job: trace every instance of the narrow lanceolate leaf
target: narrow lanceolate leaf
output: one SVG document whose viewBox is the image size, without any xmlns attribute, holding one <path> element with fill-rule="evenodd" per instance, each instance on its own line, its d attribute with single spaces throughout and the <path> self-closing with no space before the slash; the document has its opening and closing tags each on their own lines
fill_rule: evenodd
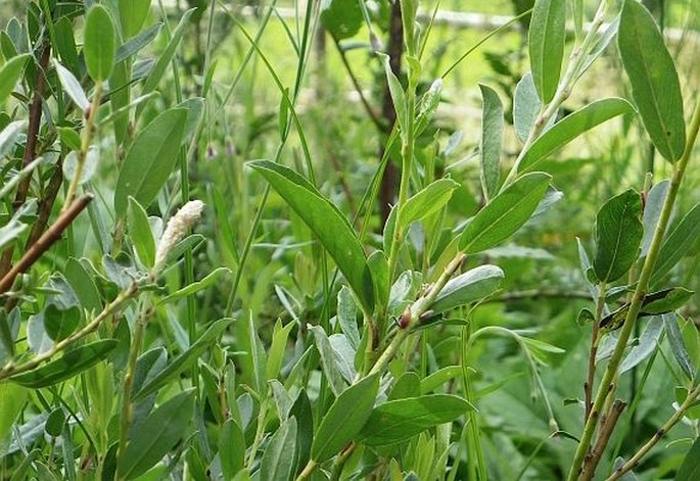
<svg viewBox="0 0 700 481">
<path fill-rule="evenodd" d="M 107 339 L 94 342 L 80 346 L 64 354 L 61 358 L 57 359 L 31 371 L 13 376 L 9 379 L 16 383 L 27 387 L 38 388 L 49 386 L 66 380 L 91 367 L 104 358 L 117 346 L 117 341 L 113 339 Z"/>
<path fill-rule="evenodd" d="M 649 11 L 636 0 L 626 0 L 622 10 L 618 35 L 618 44 L 624 68 L 627 73 L 632 89 L 632 95 L 642 118 L 645 127 L 654 145 L 665 159 L 676 162 L 681 156 L 685 146 L 685 125 L 683 113 L 683 102 L 678 75 L 672 58 L 665 46 L 663 37 Z"/>
<path fill-rule="evenodd" d="M 596 256 L 593 263 L 594 271 L 599 281 L 610 282 L 617 280 L 627 272 L 637 259 L 643 234 L 643 227 L 640 219 L 642 206 L 639 194 L 631 189 L 608 200 L 599 211 L 596 221 Z"/>
<path fill-rule="evenodd" d="M 516 86 L 514 94 L 513 107 L 513 121 L 516 135 L 521 142 L 525 142 L 534 126 L 542 106 L 541 102 L 538 95 L 531 72 L 527 72 L 521 79 Z"/>
<path fill-rule="evenodd" d="M 460 249 L 469 254 L 477 253 L 495 246 L 512 236 L 531 216 L 546 193 L 551 176 L 541 172 L 534 172 L 522 176 L 506 189 L 491 200 L 484 208 L 480 210 L 467 226 L 460 237 Z"/>
<path fill-rule="evenodd" d="M 175 108 L 164 112 L 149 123 L 136 138 L 125 159 L 118 177 L 115 193 L 114 205 L 118 216 L 123 218 L 126 213 L 128 197 L 131 196 L 146 208 L 153 200 L 171 173 L 176 163 L 185 124 L 187 113 L 185 109 Z"/>
<path fill-rule="evenodd" d="M 130 434 L 130 438 L 123 456 L 120 456 L 120 463 L 118 467 L 119 478 L 128 480 L 136 478 L 147 471 L 162 459 L 180 440 L 186 433 L 189 426 L 189 421 L 192 417 L 192 410 L 194 402 L 194 389 L 189 389 L 176 395 L 161 405 L 142 422 L 135 427 Z"/>
<path fill-rule="evenodd" d="M 363 443 L 372 446 L 382 446 L 403 442 L 425 430 L 441 424 L 451 422 L 473 408 L 467 401 L 455 395 L 441 394 L 434 394 L 400 399 L 389 401 L 376 407 L 361 432 L 359 436 Z"/>
<path fill-rule="evenodd" d="M 280 425 L 277 431 L 272 437 L 264 453 L 261 461 L 260 476 L 260 481 L 289 481 L 294 473 L 296 454 L 297 428 L 297 423 L 295 418 L 291 417 Z"/>
<path fill-rule="evenodd" d="M 118 0 L 120 21 L 124 38 L 129 38 L 139 33 L 145 21 L 149 11 L 151 0 Z"/>
<path fill-rule="evenodd" d="M 153 376 L 148 378 L 133 397 L 137 400 L 142 399 L 153 393 L 173 380 L 181 373 L 195 362 L 211 345 L 217 341 L 232 321 L 228 317 L 215 322 L 186 350 L 170 361 L 166 367 Z"/>
<path fill-rule="evenodd" d="M 183 37 L 187 25 L 189 25 L 189 19 L 195 9 L 190 9 L 183 14 L 178 25 L 173 32 L 172 36 L 166 48 L 157 60 L 147 77 L 144 83 L 142 91 L 142 95 L 146 94 L 156 89 L 157 86 L 171 62 Z"/>
<path fill-rule="evenodd" d="M 428 217 L 441 209 L 448 203 L 459 184 L 452 179 L 444 178 L 435 181 L 408 199 L 402 208 L 400 215 L 401 227 L 403 231 L 412 223 Z M 397 209 L 392 209 L 389 218 L 386 223 L 383 235 L 385 252 L 389 252 L 391 243 L 396 225 L 396 219 L 399 214 Z"/>
<path fill-rule="evenodd" d="M 682 257 L 688 254 L 697 241 L 700 236 L 700 204 L 696 204 L 678 223 L 663 241 L 656 266 L 652 278 L 652 282 L 658 281 L 666 274 L 680 261 Z"/>
<path fill-rule="evenodd" d="M 314 438 L 311 450 L 311 458 L 318 463 L 325 461 L 337 453 L 349 442 L 359 434 L 371 414 L 379 384 L 379 375 L 373 375 L 365 378 L 348 388 L 335 400 L 322 420 Z"/>
<path fill-rule="evenodd" d="M 446 312 L 459 306 L 466 305 L 486 297 L 494 293 L 500 286 L 505 276 L 503 271 L 500 267 L 493 265 L 482 265 L 466 272 L 450 280 L 440 292 L 437 297 L 434 303 L 430 306 L 430 310 L 436 313 Z"/>
<path fill-rule="evenodd" d="M 154 266 L 156 247 L 146 211 L 143 208 L 133 197 L 129 196 L 127 218 L 128 231 L 139 259 L 146 268 L 150 268 Z"/>
<path fill-rule="evenodd" d="M 529 29 L 529 53 L 534 82 L 540 98 L 545 103 L 551 101 L 556 92 L 561 72 L 565 38 L 566 2 L 559 0 L 536 0 Z"/>
<path fill-rule="evenodd" d="M 695 379 L 695 368 L 687 349 L 684 340 L 683 335 L 677 322 L 681 319 L 674 313 L 670 313 L 662 315 L 671 350 L 677 363 L 689 381 Z"/>
<path fill-rule="evenodd" d="M 688 452 L 677 473 L 674 481 L 692 481 L 700 479 L 700 438 L 697 438 Z"/>
<path fill-rule="evenodd" d="M 321 243 L 336 263 L 361 303 L 370 311 L 373 306 L 373 290 L 371 276 L 363 249 L 353 229 L 343 214 L 310 183 L 291 169 L 268 161 L 256 161 L 248 164 L 261 174 L 316 235 Z"/>
<path fill-rule="evenodd" d="M 480 84 L 483 104 L 482 109 L 482 127 L 480 147 L 481 169 L 481 178 L 482 188 L 487 200 L 496 195 L 498 191 L 500 179 L 500 161 L 503 138 L 504 123 L 503 112 L 503 107 L 497 93 L 491 88 Z"/>
<path fill-rule="evenodd" d="M 30 56 L 29 54 L 22 54 L 14 57 L 7 61 L 0 69 L 0 103 L 1 105 L 11 93 L 24 71 L 24 68 Z"/>
<path fill-rule="evenodd" d="M 644 234 L 642 242 L 642 248 L 640 256 L 645 258 L 648 253 L 653 237 L 670 185 L 670 181 L 665 180 L 655 184 L 649 191 L 646 197 L 644 208 L 643 218 Z"/>
<path fill-rule="evenodd" d="M 114 26 L 111 18 L 107 10 L 101 4 L 96 4 L 90 8 L 87 15 L 84 36 L 84 50 L 85 60 L 88 72 L 91 78 L 96 81 L 103 81 L 108 79 L 113 69 L 115 52 L 116 51 Z"/>
<path fill-rule="evenodd" d="M 88 109 L 90 104 L 85 93 L 82 88 L 79 82 L 72 73 L 57 61 L 54 59 L 54 65 L 59 78 L 59 80 L 64 90 L 75 104 L 84 112 Z"/>
<path fill-rule="evenodd" d="M 233 419 L 229 419 L 222 427 L 219 439 L 219 456 L 221 464 L 221 469 L 225 480 L 232 480 L 237 473 L 243 469 L 244 465 L 244 459 L 246 448 L 246 443 L 244 434 L 238 423 Z"/>
<path fill-rule="evenodd" d="M 535 141 L 525 154 L 519 165 L 519 172 L 531 171 L 538 167 L 540 162 L 547 159 L 553 152 L 569 143 L 585 132 L 617 116 L 634 112 L 632 105 L 624 99 L 618 98 L 609 98 L 596 101 L 574 112 L 555 124 Z"/>
<path fill-rule="evenodd" d="M 220 277 L 225 274 L 230 274 L 230 269 L 226 267 L 218 267 L 211 272 L 201 280 L 192 283 L 165 297 L 161 299 L 160 304 L 184 298 L 194 294 L 215 284 Z"/>
</svg>

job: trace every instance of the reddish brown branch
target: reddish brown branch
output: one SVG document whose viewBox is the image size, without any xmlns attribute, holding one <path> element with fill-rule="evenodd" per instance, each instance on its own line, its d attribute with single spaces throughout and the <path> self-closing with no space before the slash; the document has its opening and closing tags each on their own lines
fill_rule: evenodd
<svg viewBox="0 0 700 481">
<path fill-rule="evenodd" d="M 57 219 L 55 223 L 48 228 L 24 254 L 20 260 L 0 280 L 0 293 L 7 292 L 12 286 L 17 276 L 27 271 L 54 243 L 60 239 L 63 232 L 84 209 L 92 200 L 94 196 L 91 194 L 86 194 L 72 203 Z"/>
<path fill-rule="evenodd" d="M 63 181 L 62 164 L 64 158 L 60 157 L 55 166 L 55 170 L 44 192 L 43 198 L 41 200 L 38 209 L 38 216 L 33 226 L 25 246 L 25 250 L 28 250 L 39 238 L 43 233 L 47 226 L 52 209 Z"/>
<path fill-rule="evenodd" d="M 27 131 L 27 135 L 23 159 L 23 165 L 26 166 L 33 161 L 36 155 L 36 148 L 41 121 L 43 96 L 45 88 L 45 74 L 50 58 L 50 43 L 46 42 L 44 46 L 36 74 L 36 84 L 33 97 L 29 109 L 29 121 Z M 31 176 L 27 176 L 18 186 L 13 205 L 15 211 L 24 204 L 28 193 L 31 180 Z M 4 252 L 0 261 L 0 276 L 4 276 L 10 269 L 14 248 L 14 246 L 10 246 Z"/>
<path fill-rule="evenodd" d="M 586 458 L 584 467 L 580 477 L 580 481 L 588 481 L 592 480 L 598 465 L 621 414 L 627 404 L 620 400 L 616 400 L 612 405 L 607 415 L 602 421 L 599 434 L 595 444 Z"/>
<path fill-rule="evenodd" d="M 401 58 L 403 54 L 403 28 L 400 1 L 395 1 L 392 5 L 389 29 L 388 56 L 391 69 L 395 76 L 400 77 L 401 63 Z M 380 208 L 382 221 L 381 226 L 383 226 L 388 218 L 396 195 L 399 177 L 399 170 L 390 158 L 387 163 L 380 187 Z M 395 110 L 387 82 L 384 92 L 382 111 L 383 122 L 389 131 L 393 128 L 396 118 Z M 385 147 L 381 147 L 379 158 L 383 157 Z"/>
</svg>

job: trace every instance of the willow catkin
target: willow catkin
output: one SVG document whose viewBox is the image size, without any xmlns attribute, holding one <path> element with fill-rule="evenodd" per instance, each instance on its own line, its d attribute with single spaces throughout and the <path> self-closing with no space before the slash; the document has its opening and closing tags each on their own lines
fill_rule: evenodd
<svg viewBox="0 0 700 481">
<path fill-rule="evenodd" d="M 190 228 L 194 226 L 200 218 L 205 204 L 199 200 L 193 200 L 188 202 L 179 209 L 177 213 L 170 218 L 157 246 L 155 261 L 154 272 L 158 272 L 162 267 L 168 254 L 179 241 L 186 235 Z"/>
</svg>

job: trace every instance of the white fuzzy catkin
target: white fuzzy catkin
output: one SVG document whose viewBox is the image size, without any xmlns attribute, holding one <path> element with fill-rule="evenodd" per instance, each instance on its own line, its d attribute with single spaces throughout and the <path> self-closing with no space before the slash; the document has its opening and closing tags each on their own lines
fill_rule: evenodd
<svg viewBox="0 0 700 481">
<path fill-rule="evenodd" d="M 199 200 L 193 200 L 188 202 L 180 208 L 176 214 L 171 217 L 158 243 L 156 253 L 154 270 L 158 271 L 165 261 L 168 254 L 179 241 L 185 236 L 188 231 L 200 218 L 205 204 Z"/>
</svg>

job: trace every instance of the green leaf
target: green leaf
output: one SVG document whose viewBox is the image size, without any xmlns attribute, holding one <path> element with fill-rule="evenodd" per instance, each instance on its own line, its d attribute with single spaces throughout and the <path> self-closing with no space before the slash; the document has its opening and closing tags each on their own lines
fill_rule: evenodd
<svg viewBox="0 0 700 481">
<path fill-rule="evenodd" d="M 242 430 L 238 424 L 234 419 L 229 419 L 222 427 L 218 445 L 219 449 L 219 457 L 221 464 L 222 473 L 226 481 L 232 480 L 235 475 L 244 468 L 244 459 L 246 448 L 245 436 Z"/>
<path fill-rule="evenodd" d="M 601 282 L 611 282 L 617 280 L 627 272 L 637 259 L 643 234 L 643 227 L 640 217 L 642 213 L 641 199 L 638 193 L 631 188 L 623 193 L 610 199 L 603 205 L 598 213 L 596 221 L 596 254 L 593 265 L 596 276 Z"/>
<path fill-rule="evenodd" d="M 403 442 L 424 431 L 440 424 L 452 422 L 460 416 L 473 409 L 467 401 L 455 395 L 443 394 L 435 394 L 389 401 L 376 407 L 359 435 L 361 441 L 365 444 L 372 446 L 383 446 Z"/>
<path fill-rule="evenodd" d="M 223 274 L 230 274 L 230 269 L 226 267 L 220 267 L 215 269 L 201 280 L 192 283 L 161 299 L 160 304 L 162 304 L 187 297 L 199 291 L 207 288 L 215 284 L 220 276 Z"/>
<path fill-rule="evenodd" d="M 700 479 L 700 438 L 696 438 L 693 444 L 684 459 L 675 477 L 675 481 L 695 481 Z"/>
<path fill-rule="evenodd" d="M 683 153 L 685 146 L 685 125 L 683 111 L 683 102 L 678 75 L 672 58 L 665 46 L 663 37 L 659 30 L 653 17 L 644 6 L 635 0 L 625 0 L 622 10 L 618 34 L 618 44 L 623 65 L 632 87 L 632 96 L 636 104 L 645 127 L 652 141 L 662 156 L 671 161 L 677 161 Z"/>
<path fill-rule="evenodd" d="M 550 102 L 556 93 L 560 77 L 565 43 L 566 2 L 559 0 L 536 0 L 528 32 L 529 55 L 534 82 L 540 99 L 545 103 Z"/>
<path fill-rule="evenodd" d="M 174 108 L 165 111 L 156 117 L 139 133 L 126 156 L 119 175 L 115 191 L 114 202 L 115 209 L 119 217 L 126 215 L 128 197 L 131 196 L 143 206 L 147 207 L 153 200 L 170 175 L 177 162 L 177 156 L 182 138 L 187 114 L 186 109 Z"/>
<path fill-rule="evenodd" d="M 305 464 L 309 458 L 314 431 L 314 423 L 313 414 L 310 402 L 305 391 L 301 389 L 291 409 L 289 414 L 297 420 L 297 456 L 299 464 Z"/>
<path fill-rule="evenodd" d="M 642 307 L 642 313 L 647 314 L 661 314 L 670 312 L 679 309 L 691 299 L 694 293 L 693 291 L 680 287 L 673 287 L 649 294 L 645 296 Z"/>
<path fill-rule="evenodd" d="M 311 458 L 318 463 L 326 461 L 341 450 L 349 442 L 359 434 L 371 414 L 379 384 L 379 375 L 372 375 L 364 378 L 341 393 L 331 406 L 323 418 L 315 435 L 311 451 Z"/>
<path fill-rule="evenodd" d="M 383 63 L 388 86 L 394 109 L 396 113 L 396 117 L 402 136 L 406 136 L 406 131 L 409 127 L 411 119 L 408 119 L 408 114 L 406 106 L 406 100 L 403 88 L 399 80 L 392 70 L 390 62 L 389 56 L 382 54 Z"/>
<path fill-rule="evenodd" d="M 27 122 L 22 120 L 18 121 L 14 121 L 6 125 L 0 132 L 0 157 L 2 157 L 12 149 L 15 145 L 20 133 L 26 128 Z M 0 192 L 5 192 L 5 188 L 1 188 Z"/>
<path fill-rule="evenodd" d="M 518 171 L 523 172 L 534 170 L 542 161 L 547 159 L 552 153 L 575 139 L 585 132 L 617 116 L 634 112 L 632 105 L 624 99 L 618 98 L 608 98 L 593 102 L 565 117 L 554 125 L 537 139 L 528 150 L 519 164 Z"/>
<path fill-rule="evenodd" d="M 482 188 L 487 201 L 498 193 L 500 178 L 500 162 L 503 140 L 504 120 L 502 103 L 497 93 L 490 87 L 480 84 L 481 95 L 483 100 L 480 149 L 481 169 L 481 178 Z"/>
<path fill-rule="evenodd" d="M 91 342 L 78 347 L 68 352 L 61 357 L 31 371 L 13 376 L 10 380 L 25 387 L 38 388 L 49 386 L 66 380 L 91 367 L 104 358 L 117 346 L 117 341 L 113 339 L 108 339 Z"/>
<path fill-rule="evenodd" d="M 330 388 L 334 395 L 338 396 L 344 391 L 346 384 L 343 379 L 338 366 L 338 359 L 336 354 L 324 329 L 319 325 L 309 327 L 314 336 L 315 344 L 321 360 L 321 366 Z"/>
<path fill-rule="evenodd" d="M 274 326 L 272 334 L 272 342 L 268 353 L 268 357 L 266 367 L 266 379 L 268 380 L 276 378 L 280 372 L 282 366 L 285 350 L 287 346 L 287 342 L 290 331 L 295 326 L 295 322 L 289 322 L 286 326 L 282 326 L 282 322 L 278 319 Z"/>
<path fill-rule="evenodd" d="M 357 307 L 351 292 L 347 287 L 343 286 L 338 293 L 337 298 L 337 319 L 342 331 L 346 336 L 351 345 L 356 349 L 360 343 L 360 335 L 357 324 Z"/>
<path fill-rule="evenodd" d="M 435 213 L 441 209 L 449 202 L 455 189 L 459 187 L 458 183 L 451 179 L 445 178 L 435 181 L 408 199 L 401 210 L 400 217 L 402 228 L 404 232 L 408 227 L 412 223 L 423 219 Z M 392 209 L 384 228 L 383 237 L 384 252 L 389 252 L 391 243 L 393 239 L 397 216 L 399 216 L 398 209 Z"/>
<path fill-rule="evenodd" d="M 180 21 L 175 29 L 169 42 L 165 49 L 158 59 L 148 75 L 144 83 L 141 94 L 144 95 L 155 90 L 166 71 L 170 65 L 173 58 L 182 39 L 190 18 L 195 9 L 189 9 L 181 17 Z"/>
<path fill-rule="evenodd" d="M 119 13 L 123 36 L 127 39 L 139 33 L 145 21 L 150 9 L 151 0 L 118 0 Z"/>
<path fill-rule="evenodd" d="M 344 215 L 309 182 L 291 169 L 269 161 L 255 161 L 248 164 L 261 174 L 316 235 L 321 243 L 335 261 L 339 269 L 345 277 L 358 299 L 367 310 L 371 312 L 373 305 L 373 286 L 371 276 L 363 249 L 352 227 Z"/>
<path fill-rule="evenodd" d="M 29 393 L 27 389 L 18 385 L 10 383 L 0 383 L 0 405 L 3 409 L 0 409 L 0 441 L 3 441 L 10 432 L 15 421 L 23 409 Z"/>
<path fill-rule="evenodd" d="M 102 308 L 102 304 L 100 294 L 94 281 L 84 266 L 76 259 L 72 257 L 66 261 L 65 267 L 63 272 L 67 280 L 74 291 L 82 307 L 89 312 L 99 312 Z"/>
<path fill-rule="evenodd" d="M 90 104 L 84 91 L 79 82 L 72 73 L 57 61 L 54 58 L 54 64 L 61 84 L 64 90 L 75 104 L 84 112 L 89 108 Z"/>
<path fill-rule="evenodd" d="M 128 199 L 127 222 L 128 231 L 139 259 L 143 265 L 147 268 L 153 267 L 155 260 L 156 247 L 147 214 L 144 209 L 133 197 L 129 196 Z"/>
<path fill-rule="evenodd" d="M 669 313 L 662 316 L 671 350 L 677 363 L 689 381 L 695 380 L 695 368 L 685 344 L 683 336 L 678 324 L 680 317 L 673 313 Z"/>
<path fill-rule="evenodd" d="M 115 59 L 115 63 L 120 63 L 134 55 L 153 41 L 160 31 L 162 27 L 162 23 L 157 23 L 142 32 L 138 35 L 119 46 L 116 53 Z M 137 0 L 126 0 L 129 1 L 139 1 Z M 150 3 L 150 0 L 144 0 L 149 3 Z"/>
<path fill-rule="evenodd" d="M 468 254 L 477 253 L 497 245 L 509 238 L 530 218 L 545 195 L 551 177 L 547 174 L 539 172 L 534 172 L 522 176 L 495 197 L 483 208 L 478 212 L 465 228 L 460 238 L 459 245 L 461 250 Z"/>
<path fill-rule="evenodd" d="M 653 185 L 646 196 L 643 216 L 644 236 L 642 242 L 642 249 L 639 257 L 646 257 L 650 248 L 653 237 L 670 185 L 670 181 L 664 180 Z M 656 268 L 658 269 L 658 260 Z"/>
<path fill-rule="evenodd" d="M 108 79 L 111 74 L 114 64 L 115 50 L 116 52 L 114 26 L 111 17 L 106 9 L 101 4 L 95 4 L 89 10 L 87 14 L 84 32 L 84 51 L 86 67 L 91 78 L 95 81 L 103 81 Z"/>
<path fill-rule="evenodd" d="M 640 336 L 638 344 L 633 347 L 628 353 L 620 365 L 619 372 L 621 375 L 638 365 L 650 356 L 659 346 L 659 342 L 664 330 L 664 323 L 660 317 L 655 316 L 650 318 L 644 330 Z"/>
<path fill-rule="evenodd" d="M 516 85 L 514 93 L 513 108 L 513 122 L 516 135 L 521 142 L 525 142 L 534 126 L 542 106 L 534 82 L 531 72 L 527 72 Z"/>
<path fill-rule="evenodd" d="M 333 0 L 325 3 L 325 8 L 321 11 L 320 19 L 323 26 L 333 37 L 337 41 L 352 37 L 358 33 L 363 23 L 363 17 L 361 7 L 359 1 L 337 0 Z"/>
<path fill-rule="evenodd" d="M 262 457 L 260 472 L 260 481 L 289 481 L 294 473 L 296 456 L 297 426 L 296 418 L 291 417 L 280 425 L 278 429 L 272 437 Z"/>
<path fill-rule="evenodd" d="M 147 471 L 162 459 L 177 443 L 186 434 L 192 414 L 195 390 L 192 388 L 179 393 L 161 405 L 154 411 L 141 423 L 135 426 L 131 433 L 124 455 L 120 457 L 118 471 L 120 478 L 128 480 L 136 478 Z"/>
<path fill-rule="evenodd" d="M 215 322 L 186 350 L 170 361 L 166 367 L 155 375 L 149 378 L 133 396 L 135 400 L 142 399 L 166 385 L 194 363 L 213 343 L 217 341 L 232 321 L 228 318 L 223 318 Z"/>
<path fill-rule="evenodd" d="M 676 225 L 670 232 L 664 240 L 661 246 L 658 258 L 652 277 L 652 282 L 657 282 L 665 275 L 680 261 L 683 256 L 688 255 L 700 236 L 700 204 L 696 204 Z"/>
<path fill-rule="evenodd" d="M 505 275 L 502 269 L 493 265 L 482 265 L 466 272 L 450 280 L 439 293 L 434 303 L 430 306 L 430 310 L 437 314 L 451 310 L 459 306 L 466 305 L 486 297 L 494 293 L 501 285 Z"/>
<path fill-rule="evenodd" d="M 31 57 L 30 54 L 23 54 L 10 58 L 0 69 L 0 104 L 3 104 L 14 88 L 23 73 L 28 60 Z"/>
<path fill-rule="evenodd" d="M 77 306 L 73 306 L 67 309 L 60 308 L 54 304 L 48 304 L 43 312 L 44 324 L 46 332 L 52 340 L 57 341 L 64 339 L 74 332 L 80 322 L 81 316 L 80 310 Z"/>
</svg>

